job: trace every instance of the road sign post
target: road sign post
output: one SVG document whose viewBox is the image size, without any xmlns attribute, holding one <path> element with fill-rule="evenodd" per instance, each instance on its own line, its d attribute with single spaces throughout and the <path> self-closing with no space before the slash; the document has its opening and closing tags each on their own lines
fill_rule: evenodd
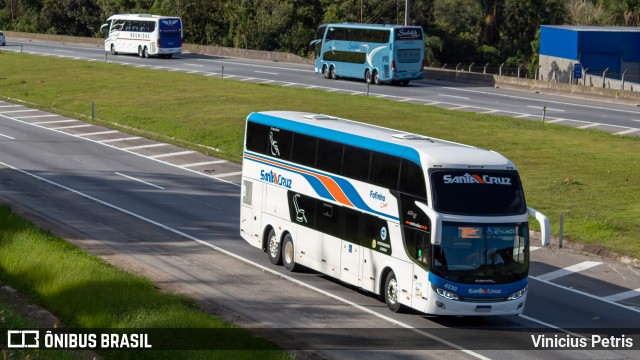
<svg viewBox="0 0 640 360">
<path fill-rule="evenodd" d="M 578 81 L 578 79 L 582 78 L 582 74 L 583 70 L 582 64 L 576 63 L 574 66 L 573 76 L 576 81 Z"/>
</svg>

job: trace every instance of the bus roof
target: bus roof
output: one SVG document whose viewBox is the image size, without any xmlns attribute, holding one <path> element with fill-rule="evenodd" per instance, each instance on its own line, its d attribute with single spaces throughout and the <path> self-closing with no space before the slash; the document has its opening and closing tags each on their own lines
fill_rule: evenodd
<svg viewBox="0 0 640 360">
<path fill-rule="evenodd" d="M 408 25 L 392 24 L 374 24 L 358 23 L 345 22 L 341 23 L 331 23 L 320 25 L 324 26 L 352 28 L 375 29 L 384 28 L 421 28 L 421 26 Z"/>
<path fill-rule="evenodd" d="M 505 157 L 497 152 L 440 139 L 425 136 L 326 115 L 291 111 L 268 111 L 250 113 L 248 120 L 297 132 L 389 154 L 409 159 L 418 163 L 427 168 L 479 168 L 499 170 L 516 170 L 515 165 Z"/>
<path fill-rule="evenodd" d="M 127 20 L 139 20 L 144 19 L 151 20 L 155 20 L 171 18 L 180 18 L 177 16 L 167 16 L 151 14 L 115 14 L 111 16 L 106 20 L 118 19 Z"/>
</svg>

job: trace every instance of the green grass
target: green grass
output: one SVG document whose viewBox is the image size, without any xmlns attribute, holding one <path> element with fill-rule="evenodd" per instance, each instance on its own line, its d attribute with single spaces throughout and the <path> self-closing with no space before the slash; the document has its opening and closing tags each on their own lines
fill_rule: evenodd
<svg viewBox="0 0 640 360">
<path fill-rule="evenodd" d="M 40 108 L 74 117 L 91 113 L 91 102 L 95 101 L 97 122 L 108 126 L 126 128 L 130 131 L 206 152 L 235 161 L 241 160 L 244 121 L 249 112 L 271 110 L 297 110 L 324 113 L 473 145 L 498 151 L 516 163 L 523 179 L 528 204 L 550 216 L 554 233 L 558 233 L 560 213 L 565 213 L 565 235 L 576 241 L 600 246 L 631 257 L 640 258 L 640 160 L 640 138 L 613 136 L 604 132 L 581 130 L 526 120 L 446 110 L 427 106 L 395 102 L 372 97 L 348 96 L 317 90 L 295 89 L 270 85 L 254 84 L 187 74 L 129 67 L 111 64 L 61 59 L 2 52 L 0 58 L 4 69 L 0 83 L 0 95 L 29 102 Z"/>
<path fill-rule="evenodd" d="M 287 359 L 286 354 L 274 345 L 262 339 L 251 336 L 248 331 L 236 328 L 199 310 L 193 302 L 183 297 L 158 291 L 149 280 L 129 274 L 101 261 L 67 242 L 47 232 L 42 231 L 15 214 L 6 206 L 0 206 L 0 283 L 9 284 L 58 316 L 65 325 L 71 328 L 149 329 L 153 328 L 224 329 L 234 329 L 215 333 L 220 336 L 212 340 L 236 349 L 256 349 L 251 350 L 205 351 L 102 351 L 107 358 L 119 359 L 196 358 L 245 359 L 262 358 Z M 56 327 L 61 324 L 50 324 L 49 327 Z"/>
</svg>

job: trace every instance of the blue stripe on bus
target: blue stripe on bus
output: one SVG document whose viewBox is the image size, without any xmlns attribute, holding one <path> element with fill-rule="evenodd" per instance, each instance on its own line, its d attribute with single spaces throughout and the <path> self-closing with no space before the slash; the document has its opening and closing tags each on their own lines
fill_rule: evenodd
<svg viewBox="0 0 640 360">
<path fill-rule="evenodd" d="M 339 131 L 316 126 L 312 124 L 307 124 L 289 120 L 261 113 L 254 112 L 249 115 L 248 120 L 264 125 L 277 127 L 282 129 L 296 132 L 311 136 L 315 136 L 320 138 L 366 149 L 410 160 L 421 166 L 420 157 L 417 151 L 413 148 L 389 142 L 382 141 Z"/>
<path fill-rule="evenodd" d="M 246 152 L 253 157 L 263 159 L 265 161 L 260 161 L 244 156 L 245 160 L 258 162 L 258 163 L 293 172 L 302 176 L 306 179 L 319 196 L 332 201 L 337 201 L 319 179 L 312 175 L 306 174 L 303 171 L 309 172 L 328 177 L 334 180 L 354 206 L 359 209 L 365 211 L 393 220 L 399 221 L 399 217 L 395 217 L 372 209 L 364 202 L 354 187 L 348 180 L 324 173 L 308 168 L 304 168 L 292 163 L 284 163 L 276 159 L 271 158 L 252 152 Z M 292 170 L 291 168 L 303 170 L 301 171 Z"/>
<path fill-rule="evenodd" d="M 512 283 L 506 284 L 464 284 L 446 280 L 438 276 L 431 271 L 428 276 L 430 282 L 435 286 L 453 293 L 460 296 L 468 298 L 489 299 L 498 299 L 505 298 L 516 292 L 521 290 L 528 286 L 528 278 L 525 278 Z"/>
</svg>

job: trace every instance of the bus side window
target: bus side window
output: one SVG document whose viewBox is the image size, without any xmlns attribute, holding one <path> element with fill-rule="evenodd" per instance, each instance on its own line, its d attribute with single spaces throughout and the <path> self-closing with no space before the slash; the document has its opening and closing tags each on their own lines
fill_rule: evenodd
<svg viewBox="0 0 640 360">
<path fill-rule="evenodd" d="M 404 229 L 406 248 L 410 257 L 414 259 L 425 266 L 428 267 L 430 255 L 429 253 L 430 245 L 430 237 L 428 232 L 418 230 L 405 226 Z"/>
</svg>

